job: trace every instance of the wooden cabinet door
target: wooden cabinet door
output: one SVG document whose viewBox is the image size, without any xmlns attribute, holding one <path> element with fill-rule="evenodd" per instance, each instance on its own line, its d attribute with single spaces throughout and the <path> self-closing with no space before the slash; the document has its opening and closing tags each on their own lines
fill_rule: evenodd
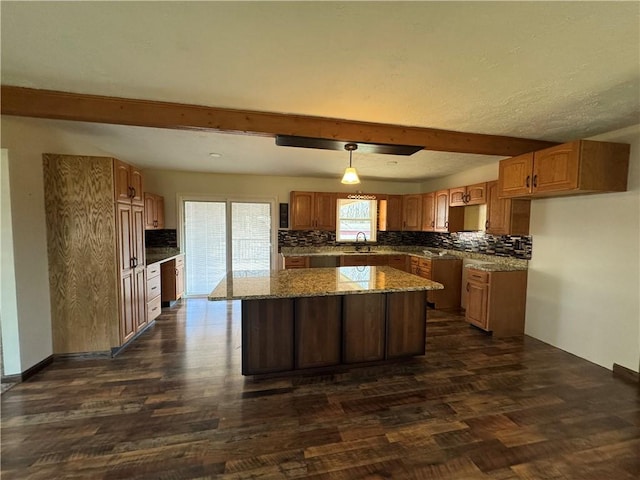
<svg viewBox="0 0 640 480">
<path fill-rule="evenodd" d="M 393 358 L 406 356 L 421 355 L 425 354 L 426 334 L 426 294 L 424 291 L 387 293 L 387 313 L 386 317 L 387 327 L 387 358 Z"/>
<path fill-rule="evenodd" d="M 502 199 L 498 197 L 498 181 L 487 182 L 487 217 L 485 226 L 486 232 L 495 235 L 508 235 L 510 227 L 509 222 L 510 219 L 511 199 Z"/>
<path fill-rule="evenodd" d="M 449 190 L 443 190 L 435 192 L 435 226 L 434 231 L 441 232 L 448 232 L 449 199 Z"/>
<path fill-rule="evenodd" d="M 155 207 L 155 211 L 156 229 L 164 229 L 165 225 L 164 197 L 159 195 L 156 198 Z"/>
<path fill-rule="evenodd" d="M 114 159 L 114 197 L 117 202 L 123 202 L 130 203 L 131 201 L 130 169 L 129 165 L 117 159 Z"/>
<path fill-rule="evenodd" d="M 362 254 L 356 255 L 344 255 L 340 257 L 340 266 L 364 266 L 369 265 L 368 255 Z"/>
<path fill-rule="evenodd" d="M 408 231 L 417 231 L 421 230 L 422 224 L 422 196 L 419 194 L 405 195 L 403 198 L 403 230 Z"/>
<path fill-rule="evenodd" d="M 129 184 L 132 190 L 131 199 L 131 204 L 139 206 L 144 206 L 144 201 L 143 180 L 142 171 L 136 167 L 132 166 L 129 166 Z"/>
<path fill-rule="evenodd" d="M 466 187 L 466 205 L 478 205 L 486 203 L 486 190 L 487 182 L 471 185 Z"/>
<path fill-rule="evenodd" d="M 294 370 L 294 299 L 266 299 L 264 300 L 243 300 L 241 309 L 242 321 L 242 374 L 247 375 Z"/>
<path fill-rule="evenodd" d="M 532 190 L 532 181 L 534 157 L 534 153 L 529 153 L 522 155 L 502 160 L 499 162 L 498 191 L 499 197 L 510 197 L 527 196 L 531 194 Z"/>
<path fill-rule="evenodd" d="M 460 206 L 465 206 L 467 202 L 466 201 L 467 190 L 466 187 L 458 187 L 449 189 L 449 204 L 451 207 Z"/>
<path fill-rule="evenodd" d="M 145 261 L 144 225 L 145 221 L 144 216 L 144 208 L 141 206 L 131 206 L 131 242 L 132 250 L 131 254 L 134 259 L 134 267 L 142 266 L 143 268 Z"/>
<path fill-rule="evenodd" d="M 309 230 L 314 229 L 314 192 L 297 192 L 291 191 L 290 198 L 291 229 L 304 230 Z"/>
<path fill-rule="evenodd" d="M 145 229 L 155 229 L 156 219 L 156 206 L 155 195 L 150 193 L 144 193 L 144 211 L 145 221 L 144 223 Z"/>
<path fill-rule="evenodd" d="M 487 182 L 487 217 L 485 227 L 487 233 L 494 235 L 529 235 L 530 213 L 531 200 L 514 198 L 498 198 L 498 181 Z"/>
<path fill-rule="evenodd" d="M 542 150 L 534 154 L 533 169 L 532 192 L 539 193 L 574 190 L 578 188 L 579 161 L 579 142 L 572 142 Z"/>
<path fill-rule="evenodd" d="M 146 268 L 143 266 L 135 269 L 133 277 L 134 279 L 134 290 L 133 294 L 134 312 L 135 324 L 136 332 L 144 328 L 147 324 L 147 315 L 146 292 Z"/>
<path fill-rule="evenodd" d="M 341 322 L 342 296 L 324 296 L 322 297 L 295 298 L 295 368 L 310 368 L 341 364 Z"/>
<path fill-rule="evenodd" d="M 488 329 L 487 315 L 489 288 L 488 284 L 484 283 L 477 283 L 472 281 L 468 281 L 466 286 L 467 296 L 467 306 L 465 315 L 467 322 L 486 330 Z"/>
<path fill-rule="evenodd" d="M 314 197 L 314 206 L 315 228 L 321 230 L 336 231 L 336 195 L 333 193 L 315 192 Z"/>
<path fill-rule="evenodd" d="M 385 320 L 386 299 L 384 294 L 369 294 L 367 295 L 345 295 L 343 299 L 343 363 L 369 362 L 384 359 L 385 351 Z"/>
<path fill-rule="evenodd" d="M 387 220 L 386 225 L 386 231 L 401 231 L 403 218 L 402 217 L 402 203 L 403 195 L 389 195 L 387 199 L 387 211 L 386 216 Z"/>
<path fill-rule="evenodd" d="M 421 231 L 434 231 L 435 227 L 435 192 L 431 192 L 422 195 L 422 224 Z"/>
<path fill-rule="evenodd" d="M 185 285 L 184 278 L 184 256 L 182 255 L 176 258 L 176 276 L 175 280 L 176 286 L 175 291 L 176 289 L 176 299 L 181 298 L 184 294 Z"/>
<path fill-rule="evenodd" d="M 398 269 L 406 272 L 409 271 L 407 263 L 408 263 L 408 257 L 405 255 L 390 255 L 388 259 L 388 264 L 390 267 Z"/>
<path fill-rule="evenodd" d="M 132 208 L 130 204 L 122 203 L 117 203 L 116 210 L 116 224 L 118 259 L 118 271 L 123 272 L 130 270 L 135 266 L 133 261 L 134 251 L 133 236 L 131 231 L 132 227 Z"/>
<path fill-rule="evenodd" d="M 136 324 L 137 306 L 134 299 L 135 295 L 135 282 L 133 268 L 121 273 L 119 290 L 120 302 L 120 339 L 122 344 L 129 340 L 136 332 Z"/>
</svg>

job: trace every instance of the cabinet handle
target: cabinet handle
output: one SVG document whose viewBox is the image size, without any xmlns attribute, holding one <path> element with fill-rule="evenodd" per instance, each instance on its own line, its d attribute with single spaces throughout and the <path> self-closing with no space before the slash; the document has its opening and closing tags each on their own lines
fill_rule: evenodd
<svg viewBox="0 0 640 480">
<path fill-rule="evenodd" d="M 445 227 L 448 228 L 449 227 L 449 223 L 447 220 L 445 223 Z"/>
<path fill-rule="evenodd" d="M 469 195 L 468 193 L 463 196 L 463 201 L 464 203 L 468 203 L 470 200 L 470 193 Z"/>
<path fill-rule="evenodd" d="M 434 227 L 435 226 L 435 222 L 433 220 L 431 223 L 431 227 Z"/>
<path fill-rule="evenodd" d="M 531 177 L 528 175 L 526 178 L 526 187 L 529 188 L 530 186 L 530 181 Z"/>
<path fill-rule="evenodd" d="M 485 225 L 485 230 L 489 228 L 489 220 L 486 220 Z"/>
<path fill-rule="evenodd" d="M 468 293 L 470 289 L 470 285 L 468 282 L 466 285 L 466 290 Z"/>
<path fill-rule="evenodd" d="M 533 176 L 533 187 L 536 188 L 537 186 L 537 174 Z"/>
<path fill-rule="evenodd" d="M 175 275 L 178 276 L 179 272 L 178 273 L 178 269 L 175 269 Z"/>
<path fill-rule="evenodd" d="M 134 262 L 134 258 L 132 256 L 130 259 L 130 267 L 131 269 L 135 268 Z"/>
</svg>

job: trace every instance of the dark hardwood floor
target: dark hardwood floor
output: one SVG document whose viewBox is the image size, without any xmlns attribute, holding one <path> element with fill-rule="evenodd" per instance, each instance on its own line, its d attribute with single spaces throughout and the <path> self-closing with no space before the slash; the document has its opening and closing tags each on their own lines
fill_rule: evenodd
<svg viewBox="0 0 640 480">
<path fill-rule="evenodd" d="M 300 376 L 257 380 L 240 376 L 240 303 L 212 302 L 197 299 L 164 311 L 154 326 L 116 359 L 58 360 L 37 375 L 2 395 L 1 453 L 2 479 L 166 479 L 243 478 L 384 479 L 524 479 L 637 480 L 640 476 L 640 399 L 638 387 L 612 377 L 612 372 L 530 338 L 494 339 L 465 324 L 461 316 L 429 310 L 427 356 L 388 366 L 362 368 L 335 375 Z"/>
</svg>

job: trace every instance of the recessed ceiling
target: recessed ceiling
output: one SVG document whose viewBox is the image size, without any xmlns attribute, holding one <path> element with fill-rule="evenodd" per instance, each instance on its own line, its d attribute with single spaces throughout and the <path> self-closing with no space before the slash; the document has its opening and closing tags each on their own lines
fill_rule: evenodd
<svg viewBox="0 0 640 480">
<path fill-rule="evenodd" d="M 587 137 L 640 122 L 640 5 L 636 2 L 75 2 L 19 2 L 1 1 L 1 84 L 64 91 L 271 112 L 289 113 L 558 141 Z M 348 161 L 348 153 L 275 146 L 274 138 L 48 120 L 20 119 L 53 129 L 57 134 L 143 167 L 233 173 L 337 177 Z M 362 177 L 414 181 L 438 177 L 496 161 L 500 157 L 421 151 L 409 157 L 354 153 L 354 164 Z M 210 152 L 222 153 L 220 158 L 211 158 Z"/>
</svg>

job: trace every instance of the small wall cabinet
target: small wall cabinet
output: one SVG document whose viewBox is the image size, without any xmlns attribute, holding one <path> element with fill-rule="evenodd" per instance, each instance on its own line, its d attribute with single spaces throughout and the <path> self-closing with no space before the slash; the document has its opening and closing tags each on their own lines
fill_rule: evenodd
<svg viewBox="0 0 640 480">
<path fill-rule="evenodd" d="M 497 235 L 529 235 L 530 214 L 531 200 L 527 199 L 520 199 L 500 198 L 498 194 L 498 181 L 487 182 L 487 214 L 485 226 L 486 233 Z"/>
<path fill-rule="evenodd" d="M 163 229 L 165 221 L 164 216 L 164 198 L 159 195 L 147 192 L 145 192 L 144 195 L 145 221 L 145 230 L 150 230 Z"/>
<path fill-rule="evenodd" d="M 452 207 L 472 205 L 478 205 L 486 203 L 486 182 L 473 185 L 449 189 L 449 206 Z"/>
<path fill-rule="evenodd" d="M 495 337 L 522 335 L 524 334 L 527 276 L 527 271 L 503 271 L 487 272 L 469 267 L 465 288 L 467 293 L 467 303 L 465 315 L 466 321 L 485 331 L 492 332 Z"/>
<path fill-rule="evenodd" d="M 602 192 L 626 191 L 630 146 L 626 144 L 579 140 L 538 151 L 502 160 L 499 165 L 498 192 L 499 197 L 540 197 Z"/>
<path fill-rule="evenodd" d="M 404 195 L 403 200 L 403 221 L 402 230 L 407 231 L 420 231 L 422 227 L 422 194 L 411 194 L 409 195 Z"/>
<path fill-rule="evenodd" d="M 328 192 L 308 192 L 292 191 L 290 195 L 290 220 L 291 229 L 296 230 L 317 230 L 336 231 L 336 194 Z"/>
</svg>

